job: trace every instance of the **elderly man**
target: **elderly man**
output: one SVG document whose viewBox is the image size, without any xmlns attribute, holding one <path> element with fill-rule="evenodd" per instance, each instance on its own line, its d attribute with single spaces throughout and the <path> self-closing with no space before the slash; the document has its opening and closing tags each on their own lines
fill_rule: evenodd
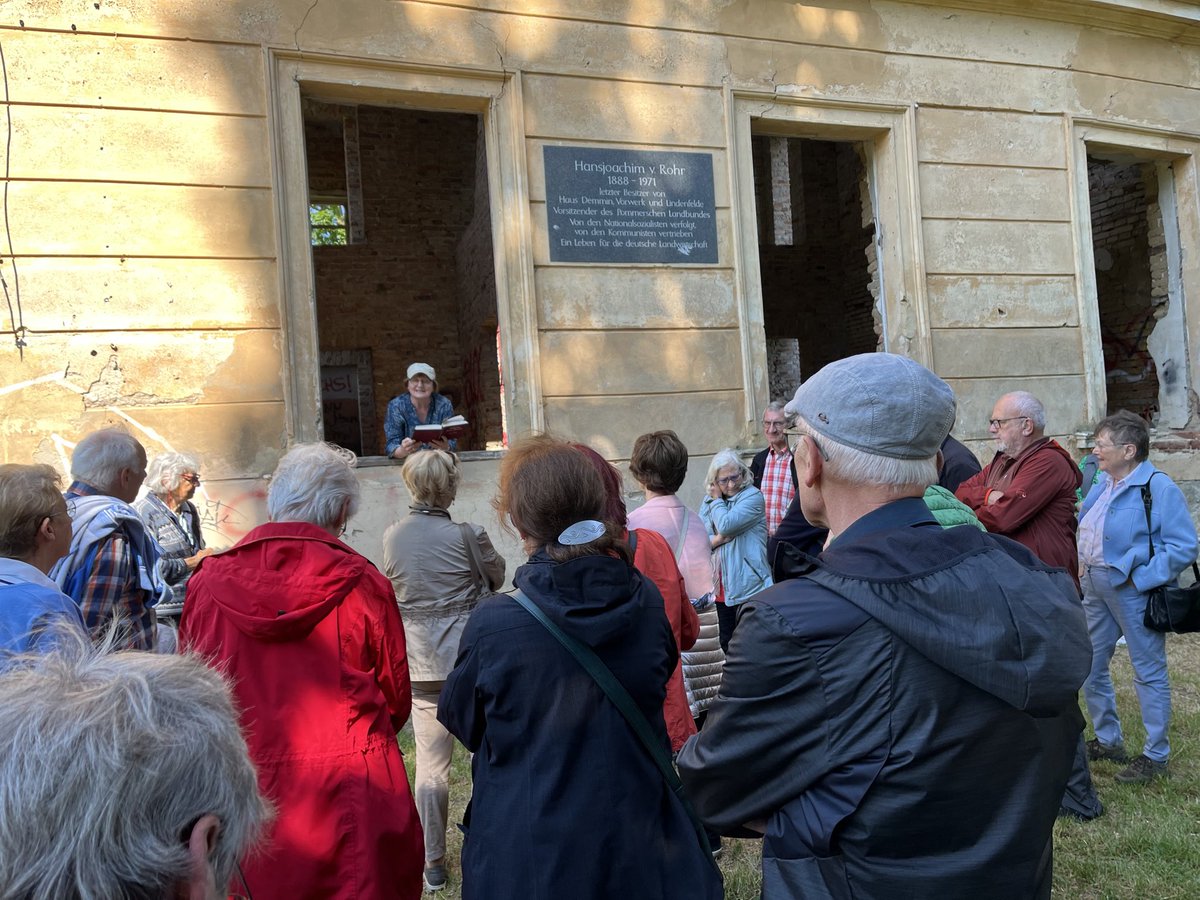
<svg viewBox="0 0 1200 900">
<path fill-rule="evenodd" d="M 79 608 L 46 576 L 53 565 L 68 551 L 72 536 L 71 520 L 66 502 L 59 490 L 60 478 L 55 470 L 45 465 L 0 464 L 0 668 L 6 664 L 2 654 L 45 650 L 54 647 L 66 632 L 86 634 Z"/>
<path fill-rule="evenodd" d="M 784 402 L 776 400 L 771 402 L 764 411 L 762 421 L 763 431 L 769 446 L 755 455 L 750 466 L 754 484 L 764 495 L 768 537 L 774 535 L 789 508 L 795 493 L 791 468 L 791 456 L 785 432 L 788 422 Z"/>
<path fill-rule="evenodd" d="M 824 368 L 802 386 L 786 409 L 798 415 L 794 459 L 801 503 L 809 521 L 830 528 L 831 540 L 818 559 L 794 555 L 791 577 L 747 601 L 730 647 L 722 687 L 703 731 L 684 746 L 677 760 L 689 796 L 705 822 L 726 834 L 748 826 L 763 833 L 763 898 L 1050 897 L 1053 822 L 1082 722 L 1075 695 L 1090 666 L 1090 644 L 1074 585 L 1066 574 L 1047 568 L 1021 546 L 972 528 L 941 529 L 920 498 L 935 480 L 937 451 L 955 416 L 951 388 L 925 368 L 903 357 L 878 352 L 842 359 Z"/>
<path fill-rule="evenodd" d="M 955 493 L 958 499 L 973 509 L 982 523 L 991 532 L 1005 535 L 1023 544 L 1046 563 L 1067 569 L 1078 584 L 1076 540 L 1076 492 L 1083 478 L 1073 459 L 1058 443 L 1044 435 L 1046 420 L 1043 404 L 1029 392 L 1018 391 L 1003 395 L 995 404 L 988 426 L 997 446 L 997 454 L 986 468 L 960 485 Z"/>
<path fill-rule="evenodd" d="M 146 475 L 147 456 L 142 446 L 130 433 L 118 428 L 106 428 L 85 436 L 76 447 L 70 464 L 73 481 L 65 495 L 72 510 L 74 533 L 69 552 L 49 573 L 66 594 L 75 599 L 94 638 L 99 638 L 116 622 L 121 647 L 154 651 L 157 646 L 157 624 L 153 606 L 166 590 L 156 571 L 160 550 L 132 506 Z"/>
<path fill-rule="evenodd" d="M 236 864 L 256 838 L 268 814 L 224 678 L 194 657 L 92 651 L 83 636 L 55 653 L 23 658 L 0 677 L 0 860 L 0 897 L 125 897 L 208 900 L 227 896 L 227 887 L 245 893 L 234 877 Z"/>
</svg>

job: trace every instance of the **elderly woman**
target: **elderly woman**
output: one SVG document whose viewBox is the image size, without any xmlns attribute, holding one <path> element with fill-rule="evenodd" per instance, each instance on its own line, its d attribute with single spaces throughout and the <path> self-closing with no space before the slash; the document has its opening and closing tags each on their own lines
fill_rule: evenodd
<svg viewBox="0 0 1200 900">
<path fill-rule="evenodd" d="M 431 447 L 442 450 L 452 451 L 456 450 L 456 441 L 443 439 L 420 443 L 413 438 L 413 433 L 418 425 L 439 424 L 454 415 L 452 405 L 449 399 L 437 392 L 437 380 L 434 368 L 426 363 L 416 362 L 407 368 L 407 392 L 397 396 L 389 402 L 385 420 L 386 453 L 390 458 L 404 459 L 416 451 Z"/>
<path fill-rule="evenodd" d="M 158 455 L 148 466 L 145 482 L 147 493 L 133 505 L 149 532 L 158 542 L 163 552 L 159 562 L 159 572 L 171 593 L 156 606 L 157 616 L 178 616 L 182 612 L 188 579 L 200 561 L 213 552 L 205 547 L 198 511 L 191 500 L 201 482 L 198 459 L 189 454 L 170 452 Z"/>
<path fill-rule="evenodd" d="M 1185 498 L 1173 481 L 1148 461 L 1149 431 L 1145 421 L 1124 409 L 1097 424 L 1094 449 L 1101 475 L 1081 505 L 1078 544 L 1083 601 L 1093 648 L 1092 670 L 1082 689 L 1097 737 L 1087 744 L 1089 758 L 1130 764 L 1115 776 L 1119 782 L 1142 783 L 1166 775 L 1169 752 L 1168 729 L 1171 707 L 1164 634 L 1146 628 L 1143 622 L 1148 590 L 1175 580 L 1197 555 L 1197 535 Z M 1142 754 L 1128 762 L 1109 667 L 1117 641 L 1124 635 L 1134 674 L 1134 685 L 1146 733 Z"/>
<path fill-rule="evenodd" d="M 279 463 L 267 492 L 268 523 L 251 530 L 236 546 L 203 562 L 191 580 L 180 628 L 180 645 L 203 656 L 231 678 L 262 791 L 275 803 L 277 814 L 263 844 L 242 866 L 246 882 L 254 898 L 418 898 L 421 892 L 422 836 L 395 734 L 409 717 L 411 698 L 403 628 L 390 582 L 365 558 L 338 539 L 359 505 L 359 489 L 350 452 L 323 444 L 296 445 Z"/>
<path fill-rule="evenodd" d="M 773 583 L 766 555 L 767 534 L 764 496 L 754 485 L 751 472 L 734 450 L 726 448 L 714 456 L 706 476 L 707 495 L 701 505 L 699 513 L 710 534 L 710 542 L 721 581 L 722 594 L 717 603 L 721 649 L 726 652 L 736 624 L 737 606 Z"/>
<path fill-rule="evenodd" d="M 505 560 L 497 554 L 485 530 L 479 525 L 453 522 L 447 508 L 453 503 L 461 476 L 454 456 L 437 449 L 415 455 L 403 468 L 403 478 L 413 500 L 408 516 L 391 526 L 383 537 L 384 573 L 390 578 L 405 627 L 413 698 L 413 725 L 416 752 L 415 795 L 425 839 L 425 883 L 428 890 L 439 890 L 446 884 L 445 857 L 450 773 L 454 739 L 437 720 L 437 704 L 445 679 L 453 667 L 466 621 L 481 597 L 498 589 L 504 581 Z"/>
<path fill-rule="evenodd" d="M 446 681 L 439 706 L 439 720 L 473 752 L 473 795 L 464 823 L 465 838 L 462 856 L 464 900 L 513 896 L 583 900 L 635 897 L 639 900 L 714 900 L 722 895 L 721 877 L 695 834 L 687 812 L 615 703 L 543 622 L 511 596 L 500 593 L 484 600 L 472 615 L 462 638 L 458 662 Z M 566 636 L 589 650 L 623 685 L 670 771 L 668 735 L 662 715 L 667 683 L 678 659 L 675 643 L 658 594 L 633 567 L 628 548 L 603 522 L 608 498 L 602 478 L 586 457 L 570 445 L 541 435 L 513 445 L 501 464 L 497 510 L 518 531 L 530 556 L 513 577 L 525 600 Z"/>
<path fill-rule="evenodd" d="M 699 725 L 719 689 L 724 658 L 720 645 L 717 608 L 713 602 L 713 583 L 709 537 L 703 521 L 689 510 L 676 495 L 686 476 L 689 459 L 687 448 L 673 431 L 665 430 L 642 435 L 634 442 L 629 471 L 645 492 L 647 502 L 627 515 L 630 528 L 651 530 L 661 534 L 671 548 L 684 579 L 686 593 L 698 615 L 699 635 L 694 645 L 681 653 L 681 664 L 690 712 Z"/>
</svg>

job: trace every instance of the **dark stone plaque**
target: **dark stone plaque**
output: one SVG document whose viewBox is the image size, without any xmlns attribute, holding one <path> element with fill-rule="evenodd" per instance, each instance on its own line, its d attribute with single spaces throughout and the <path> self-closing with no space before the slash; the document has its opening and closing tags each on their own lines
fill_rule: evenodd
<svg viewBox="0 0 1200 900">
<path fill-rule="evenodd" d="M 712 153 L 673 152 L 545 146 L 544 161 L 550 260 L 557 262 L 714 264 L 718 262 Z"/>
</svg>

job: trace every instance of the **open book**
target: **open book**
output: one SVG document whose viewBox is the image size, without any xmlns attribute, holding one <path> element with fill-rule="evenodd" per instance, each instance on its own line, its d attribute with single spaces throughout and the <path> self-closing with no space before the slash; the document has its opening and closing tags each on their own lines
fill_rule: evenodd
<svg viewBox="0 0 1200 900">
<path fill-rule="evenodd" d="M 447 439 L 456 439 L 466 435 L 470 425 L 462 415 L 456 415 L 446 419 L 440 424 L 434 423 L 416 426 L 411 437 L 419 443 L 426 443 L 443 437 Z"/>
</svg>

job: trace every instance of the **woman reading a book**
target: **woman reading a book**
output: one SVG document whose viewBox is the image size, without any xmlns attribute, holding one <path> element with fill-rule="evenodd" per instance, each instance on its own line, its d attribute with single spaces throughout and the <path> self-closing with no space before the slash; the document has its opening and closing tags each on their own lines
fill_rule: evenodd
<svg viewBox="0 0 1200 900">
<path fill-rule="evenodd" d="M 433 448 L 453 452 L 456 448 L 456 441 L 450 436 L 439 432 L 442 423 L 455 417 L 450 400 L 437 392 L 436 374 L 434 368 L 426 363 L 414 362 L 407 369 L 407 391 L 389 401 L 385 420 L 386 452 L 389 457 L 402 459 L 421 449 Z M 430 430 L 428 426 L 440 426 Z M 436 436 L 428 431 L 437 431 Z"/>
</svg>

